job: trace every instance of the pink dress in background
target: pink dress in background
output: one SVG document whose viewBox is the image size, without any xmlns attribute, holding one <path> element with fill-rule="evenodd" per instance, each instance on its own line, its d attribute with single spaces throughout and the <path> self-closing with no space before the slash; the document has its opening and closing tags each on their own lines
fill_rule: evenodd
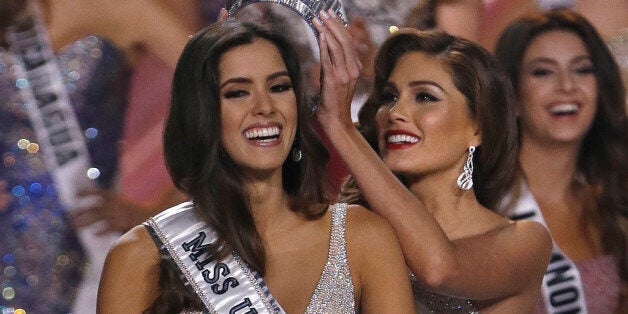
<svg viewBox="0 0 628 314">
<path fill-rule="evenodd" d="M 171 85 L 173 73 L 167 66 L 156 57 L 150 54 L 146 54 L 138 58 L 131 85 L 128 108 L 125 116 L 123 140 L 121 146 L 121 160 L 119 180 L 119 191 L 124 195 L 136 201 L 146 205 L 174 189 L 164 163 L 162 139 L 164 124 L 169 108 Z"/>
<path fill-rule="evenodd" d="M 578 261 L 573 261 L 578 269 L 582 280 L 587 304 L 587 309 L 589 314 L 600 314 L 615 313 L 619 305 L 620 293 L 620 280 L 616 261 L 614 257 L 610 255 L 605 255 L 593 259 Z M 544 304 L 542 298 L 537 304 L 536 309 L 536 313 L 546 313 Z"/>
</svg>

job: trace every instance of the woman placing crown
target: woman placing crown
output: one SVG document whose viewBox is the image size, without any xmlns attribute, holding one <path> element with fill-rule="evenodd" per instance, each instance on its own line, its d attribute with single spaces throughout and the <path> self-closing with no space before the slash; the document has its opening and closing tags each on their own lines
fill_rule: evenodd
<svg viewBox="0 0 628 314">
<path fill-rule="evenodd" d="M 345 200 L 362 201 L 389 221 L 399 237 L 407 263 L 413 274 L 413 290 L 420 309 L 433 313 L 531 313 L 539 295 L 538 289 L 551 254 L 551 242 L 547 229 L 535 222 L 514 222 L 492 211 L 513 176 L 517 141 L 512 91 L 504 73 L 487 51 L 472 42 L 438 31 L 423 32 L 412 29 L 395 31 L 382 45 L 375 59 L 375 84 L 370 96 L 360 112 L 361 135 L 350 119 L 349 99 L 343 86 L 330 86 L 323 82 L 323 91 L 317 117 L 333 145 L 348 166 L 357 185 L 347 185 Z M 321 56 L 322 64 L 338 64 L 337 58 Z M 324 36 L 339 29 L 328 26 L 329 31 L 320 30 Z M 329 40 L 329 47 L 338 47 L 339 43 Z"/>
<path fill-rule="evenodd" d="M 109 253 L 100 285 L 98 307 L 100 313 L 142 312 L 157 313 L 196 311 L 215 313 L 351 313 L 358 311 L 380 313 L 413 313 L 414 307 L 406 269 L 399 245 L 393 231 L 385 221 L 360 206 L 328 205 L 321 178 L 328 155 L 312 129 L 311 113 L 303 99 L 297 57 L 292 47 L 280 36 L 256 24 L 229 19 L 212 25 L 200 32 L 189 41 L 178 63 L 174 78 L 172 103 L 164 135 L 166 163 L 175 185 L 190 196 L 192 201 L 168 209 L 127 233 Z M 338 65 L 324 68 L 325 80 L 332 84 L 349 84 L 359 71 L 359 63 L 352 50 L 345 46 L 329 51 Z M 325 22 L 341 25 L 342 21 L 322 11 Z M 340 26 L 339 40 L 350 44 L 348 32 Z M 321 46 L 326 42 L 325 36 L 320 36 Z"/>
</svg>

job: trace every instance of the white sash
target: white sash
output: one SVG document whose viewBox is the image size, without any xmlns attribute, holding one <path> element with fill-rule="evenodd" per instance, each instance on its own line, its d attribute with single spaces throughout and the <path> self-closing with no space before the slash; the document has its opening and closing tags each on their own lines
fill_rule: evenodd
<svg viewBox="0 0 628 314">
<path fill-rule="evenodd" d="M 285 313 L 281 307 L 273 297 L 261 277 L 247 266 L 235 252 L 221 261 L 209 260 L 208 246 L 217 239 L 216 233 L 203 221 L 195 215 L 193 202 L 185 202 L 164 211 L 154 217 L 149 219 L 145 224 L 153 237 L 160 245 L 160 250 L 171 257 L 181 272 L 180 278 L 192 288 L 194 292 L 201 299 L 208 313 L 250 314 L 257 313 Z"/>
<path fill-rule="evenodd" d="M 70 211 L 87 205 L 95 200 L 81 197 L 76 196 L 80 190 L 92 187 L 96 184 L 88 176 L 91 166 L 91 162 L 86 143 L 61 75 L 45 26 L 36 17 L 30 17 L 32 24 L 26 23 L 11 28 L 8 34 L 11 49 L 26 71 L 26 79 L 17 81 L 22 90 L 29 118 L 33 126 L 43 158 L 54 182 L 60 199 L 66 210 Z M 74 311 L 82 313 L 95 313 L 95 302 L 100 275 L 107 252 L 111 246 L 120 235 L 115 232 L 101 236 L 95 235 L 101 226 L 95 224 L 77 231 L 78 236 L 89 260 L 89 264 L 83 275 L 83 280 L 78 290 Z"/>
<path fill-rule="evenodd" d="M 80 188 L 93 186 L 93 182 L 88 178 L 87 173 L 91 163 L 89 153 L 75 113 L 64 85 L 54 53 L 51 48 L 45 27 L 37 20 L 32 18 L 33 27 L 13 27 L 8 35 L 11 50 L 22 62 L 28 79 L 18 82 L 20 89 L 24 91 L 27 111 L 37 137 L 38 142 L 49 172 L 53 178 L 62 201 L 68 210 L 72 210 L 77 204 L 76 192 Z"/>
<path fill-rule="evenodd" d="M 543 279 L 542 286 L 542 295 L 545 305 L 548 314 L 587 313 L 586 301 L 582 281 L 579 272 L 572 260 L 566 257 L 554 241 L 551 260 Z M 518 200 L 515 204 L 507 213 L 512 220 L 528 219 L 536 221 L 547 226 L 539 207 L 528 187 L 526 183 L 522 181 L 520 195 Z M 508 204 L 510 200 L 506 200 L 503 204 Z"/>
</svg>

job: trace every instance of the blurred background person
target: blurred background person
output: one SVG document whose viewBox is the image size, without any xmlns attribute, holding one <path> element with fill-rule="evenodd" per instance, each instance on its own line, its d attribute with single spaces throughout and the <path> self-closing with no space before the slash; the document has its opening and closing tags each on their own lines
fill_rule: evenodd
<svg viewBox="0 0 628 314">
<path fill-rule="evenodd" d="M 119 164 L 118 148 L 127 98 L 129 76 L 138 51 L 145 49 L 151 51 L 172 68 L 190 33 L 165 6 L 154 1 L 8 1 L 0 1 L 0 30 L 3 39 L 20 31 L 34 31 L 35 48 L 22 53 L 14 47 L 19 40 L 1 41 L 5 50 L 0 51 L 1 135 L 2 160 L 0 178 L 5 184 L 6 204 L 0 210 L 2 243 L 0 249 L 3 271 L 0 275 L 3 283 L 2 304 L 10 308 L 21 308 L 28 312 L 51 313 L 86 313 L 95 312 L 95 296 L 101 261 L 85 253 L 105 252 L 116 235 L 98 235 L 121 227 L 107 222 L 122 221 L 135 215 L 131 206 L 98 207 L 101 216 L 111 218 L 79 232 L 88 232 L 96 248 L 88 249 L 70 226 L 69 210 L 88 210 L 84 203 L 67 202 L 78 195 L 61 195 L 69 188 L 56 180 L 62 176 L 50 169 L 50 159 L 43 155 L 46 149 L 27 105 L 43 105 L 41 91 L 50 87 L 68 106 L 70 115 L 46 115 L 44 125 L 52 128 L 51 124 L 65 125 L 63 119 L 71 116 L 77 127 L 72 127 L 80 136 L 76 137 L 88 153 L 91 167 L 89 174 L 95 183 L 93 189 L 113 189 Z M 87 172 L 75 177 L 64 177 L 65 182 L 76 182 L 71 194 L 88 187 Z M 48 80 L 28 76 L 36 72 L 56 77 Z M 47 56 L 45 51 L 54 51 L 57 57 L 35 60 Z M 66 133 L 51 133 L 60 135 L 52 140 L 65 140 Z M 105 213 L 107 209 L 116 208 L 115 214 Z M 99 190 L 89 189 L 86 194 L 92 194 Z M 47 66 L 38 69 L 41 60 Z M 44 26 L 28 29 L 35 24 Z"/>
<path fill-rule="evenodd" d="M 516 219 L 528 218 L 544 223 L 551 233 L 554 243 L 553 256 L 543 282 L 543 297 L 536 309 L 537 313 L 577 311 L 595 313 L 627 313 L 628 272 L 626 254 L 626 216 L 628 212 L 628 125 L 625 106 L 625 89 L 617 66 L 601 36 L 583 16 L 565 8 L 523 16 L 508 26 L 497 42 L 496 54 L 508 71 L 517 93 L 520 148 L 518 167 L 519 174 L 518 183 L 502 206 L 505 213 Z"/>
<path fill-rule="evenodd" d="M 422 30 L 437 28 L 457 36 L 473 41 L 479 42 L 484 6 L 482 0 L 424 0 L 411 9 L 410 13 L 406 16 L 405 26 L 412 27 Z"/>
</svg>

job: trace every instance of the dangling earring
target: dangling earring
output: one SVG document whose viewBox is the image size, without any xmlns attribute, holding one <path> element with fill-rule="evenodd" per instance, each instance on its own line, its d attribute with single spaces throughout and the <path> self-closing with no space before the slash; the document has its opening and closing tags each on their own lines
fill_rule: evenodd
<svg viewBox="0 0 628 314">
<path fill-rule="evenodd" d="M 302 160 L 303 155 L 301 149 L 297 146 L 295 146 L 292 151 L 292 160 L 296 163 L 297 163 Z"/>
<path fill-rule="evenodd" d="M 465 190 L 470 190 L 473 185 L 472 173 L 473 175 L 473 154 L 475 151 L 476 146 L 470 146 L 468 150 L 469 154 L 467 159 L 463 168 L 463 172 L 459 176 L 457 180 L 457 184 L 460 189 Z"/>
</svg>

